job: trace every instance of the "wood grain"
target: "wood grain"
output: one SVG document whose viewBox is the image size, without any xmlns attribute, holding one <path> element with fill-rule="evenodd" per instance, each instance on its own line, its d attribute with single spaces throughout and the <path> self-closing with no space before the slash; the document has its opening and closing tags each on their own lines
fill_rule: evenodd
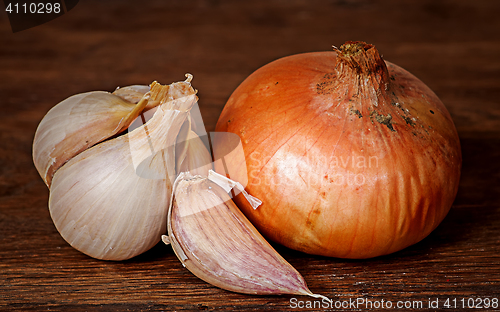
<svg viewBox="0 0 500 312">
<path fill-rule="evenodd" d="M 384 58 L 409 70 L 432 88 L 449 109 L 461 137 L 463 156 L 463 170 L 459 192 L 450 213 L 441 225 L 423 241 L 395 254 L 368 260 L 343 260 L 306 255 L 276 245 L 277 250 L 303 275 L 312 291 L 340 301 L 363 299 L 393 301 L 421 300 L 428 309 L 428 300 L 439 299 L 439 311 L 447 298 L 500 298 L 500 87 L 500 25 L 498 1 L 410 1 L 320 0 L 190 1 L 90 1 L 81 1 L 73 10 L 51 22 L 19 33 L 12 33 L 5 13 L 0 13 L 0 254 L 0 310 L 51 311 L 161 311 L 235 310 L 268 311 L 298 310 L 291 307 L 292 296 L 251 296 L 228 292 L 204 283 L 182 267 L 170 247 L 160 244 L 145 254 L 125 262 L 108 262 L 91 259 L 70 247 L 60 236 L 53 225 L 47 209 L 48 191 L 32 164 L 31 145 L 38 122 L 53 105 L 73 94 L 94 90 L 114 90 L 117 86 L 148 84 L 154 80 L 164 83 L 181 80 L 187 71 L 194 75 L 193 86 L 199 90 L 200 108 L 208 131 L 213 131 L 219 114 L 232 91 L 252 71 L 272 60 L 295 53 L 326 50 L 347 40 L 364 40 L 377 46 Z M 370 310 L 365 306 L 359 306 L 351 311 Z"/>
</svg>

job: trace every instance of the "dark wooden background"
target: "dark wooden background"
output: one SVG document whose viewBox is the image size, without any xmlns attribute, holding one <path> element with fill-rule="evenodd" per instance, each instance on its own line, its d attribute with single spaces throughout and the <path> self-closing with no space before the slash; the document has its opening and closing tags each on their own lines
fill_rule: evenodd
<svg viewBox="0 0 500 312">
<path fill-rule="evenodd" d="M 227 292 L 202 282 L 181 266 L 170 247 L 160 244 L 145 254 L 125 262 L 109 262 L 94 260 L 71 248 L 60 236 L 53 225 L 47 207 L 48 191 L 32 164 L 31 147 L 35 128 L 49 108 L 70 95 L 93 90 L 113 90 L 118 86 L 149 83 L 155 80 L 165 83 L 182 80 L 187 71 L 194 75 L 193 86 L 199 90 L 200 105 L 207 130 L 213 131 L 219 114 L 231 93 L 244 78 L 257 68 L 279 57 L 302 52 L 330 50 L 348 40 L 363 40 L 376 45 L 386 59 L 410 71 L 431 87 L 447 106 L 457 126 L 463 149 L 463 171 L 459 192 L 449 215 L 431 235 L 418 244 L 391 255 L 369 260 L 346 260 L 311 256 L 277 246 L 277 250 L 304 276 L 311 290 L 337 300 L 346 301 L 361 298 L 396 301 L 422 300 L 426 308 L 429 300 L 439 300 L 439 310 L 447 299 L 500 298 L 500 17 L 500 1 L 477 0 L 421 1 L 310 0 L 194 1 L 107 1 L 83 0 L 70 12 L 46 24 L 13 34 L 4 11 L 0 15 L 0 310 L 102 311 L 269 310 L 297 310 L 290 307 L 291 296 L 253 296 Z M 369 310 L 360 305 L 357 310 Z"/>
</svg>

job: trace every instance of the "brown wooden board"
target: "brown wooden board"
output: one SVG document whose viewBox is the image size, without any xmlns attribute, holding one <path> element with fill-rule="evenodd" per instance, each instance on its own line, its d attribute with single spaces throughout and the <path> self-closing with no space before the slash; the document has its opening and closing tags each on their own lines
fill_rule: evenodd
<svg viewBox="0 0 500 312">
<path fill-rule="evenodd" d="M 194 74 L 193 86 L 199 90 L 200 108 L 208 131 L 213 131 L 219 115 L 231 92 L 253 71 L 272 60 L 295 53 L 330 50 L 348 40 L 361 40 L 374 44 L 386 59 L 412 72 L 437 93 L 452 115 L 461 138 L 463 157 L 463 170 L 459 191 L 451 211 L 442 224 L 423 241 L 395 254 L 368 260 L 348 260 L 311 256 L 276 245 L 276 249 L 303 275 L 311 290 L 344 304 L 360 299 L 376 302 L 421 302 L 424 310 L 469 311 L 461 306 L 476 307 L 487 298 L 500 298 L 500 34 L 500 1 L 479 0 L 419 1 L 312 0 L 284 1 L 272 0 L 232 1 L 88 1 L 79 2 L 72 10 L 43 25 L 12 34 L 6 12 L 0 13 L 0 310 L 42 311 L 194 311 L 205 310 L 294 311 L 313 299 L 299 296 L 252 296 L 228 292 L 205 283 L 183 268 L 170 247 L 160 244 L 145 254 L 124 262 L 109 262 L 92 259 L 70 247 L 57 232 L 48 213 L 48 190 L 34 168 L 31 155 L 33 137 L 38 123 L 52 106 L 73 94 L 96 90 L 112 91 L 118 86 L 150 83 L 154 80 L 164 83 L 183 80 L 186 72 Z M 344 310 L 369 311 L 370 305 L 349 306 Z M 452 308 L 455 300 L 457 308 L 444 309 L 447 298 Z"/>
</svg>

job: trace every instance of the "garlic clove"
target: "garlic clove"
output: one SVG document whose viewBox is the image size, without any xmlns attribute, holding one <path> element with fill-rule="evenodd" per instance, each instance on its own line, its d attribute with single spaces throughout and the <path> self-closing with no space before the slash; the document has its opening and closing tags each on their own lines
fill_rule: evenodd
<svg viewBox="0 0 500 312">
<path fill-rule="evenodd" d="M 168 230 L 168 236 L 162 235 L 164 243 L 171 243 L 174 251 L 184 266 L 199 278 L 215 286 L 231 291 L 249 294 L 298 294 L 325 298 L 319 295 L 312 294 L 301 275 L 273 249 L 271 245 L 265 240 L 236 206 L 226 192 L 217 184 L 208 179 L 183 172 L 179 174 L 174 187 L 174 194 L 169 212 L 167 224 Z"/>
<path fill-rule="evenodd" d="M 36 131 L 33 146 L 33 158 L 35 166 L 47 186 L 50 187 L 53 174 L 61 166 L 70 159 L 84 150 L 126 129 L 148 103 L 147 98 L 137 104 L 130 103 L 115 95 L 101 91 L 97 91 L 74 95 L 54 106 L 43 118 Z"/>
<path fill-rule="evenodd" d="M 151 86 L 150 100 L 158 102 L 159 106 L 151 119 L 144 125 L 126 134 L 91 147 L 72 158 L 55 172 L 50 188 L 49 209 L 54 223 L 63 238 L 76 249 L 94 258 L 109 260 L 125 260 L 140 254 L 154 246 L 166 231 L 166 218 L 172 190 L 172 182 L 175 176 L 175 163 L 174 146 L 177 135 L 191 108 L 197 100 L 196 92 L 187 81 L 163 86 L 155 82 Z"/>
</svg>

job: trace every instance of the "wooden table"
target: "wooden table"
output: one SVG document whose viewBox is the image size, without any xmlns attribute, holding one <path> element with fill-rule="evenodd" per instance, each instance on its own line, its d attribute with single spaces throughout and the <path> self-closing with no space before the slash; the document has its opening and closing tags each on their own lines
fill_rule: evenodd
<svg viewBox="0 0 500 312">
<path fill-rule="evenodd" d="M 33 135 L 40 120 L 53 105 L 73 94 L 95 90 L 113 91 L 118 85 L 147 84 L 154 80 L 166 83 L 182 80 L 187 71 L 194 75 L 193 85 L 199 92 L 201 110 L 207 130 L 213 132 L 219 114 L 230 94 L 245 77 L 260 66 L 280 57 L 301 52 L 328 50 L 348 40 L 363 40 L 376 45 L 386 59 L 412 72 L 434 90 L 449 109 L 461 137 L 463 156 L 463 171 L 459 191 L 451 211 L 442 224 L 422 242 L 394 254 L 369 260 L 346 260 L 312 256 L 276 246 L 277 250 L 305 277 L 310 289 L 345 305 L 360 298 L 380 303 L 390 301 L 395 306 L 398 301 L 411 305 L 422 301 L 424 309 L 438 299 L 438 310 L 444 309 L 444 302 L 476 305 L 484 298 L 500 298 L 500 18 L 500 2 L 484 0 L 424 1 L 367 1 L 363 0 L 297 1 L 258 0 L 246 1 L 107 1 L 81 1 L 73 10 L 46 24 L 12 34 L 6 14 L 0 14 L 0 310 L 102 311 L 271 310 L 294 310 L 294 297 L 305 305 L 310 298 L 289 296 L 251 296 L 224 291 L 203 282 L 182 267 L 170 247 L 160 244 L 145 254 L 125 262 L 109 262 L 92 259 L 70 247 L 57 232 L 50 218 L 47 205 L 48 191 L 35 169 L 31 157 Z M 349 305 L 346 310 L 370 310 L 366 305 Z"/>
</svg>

